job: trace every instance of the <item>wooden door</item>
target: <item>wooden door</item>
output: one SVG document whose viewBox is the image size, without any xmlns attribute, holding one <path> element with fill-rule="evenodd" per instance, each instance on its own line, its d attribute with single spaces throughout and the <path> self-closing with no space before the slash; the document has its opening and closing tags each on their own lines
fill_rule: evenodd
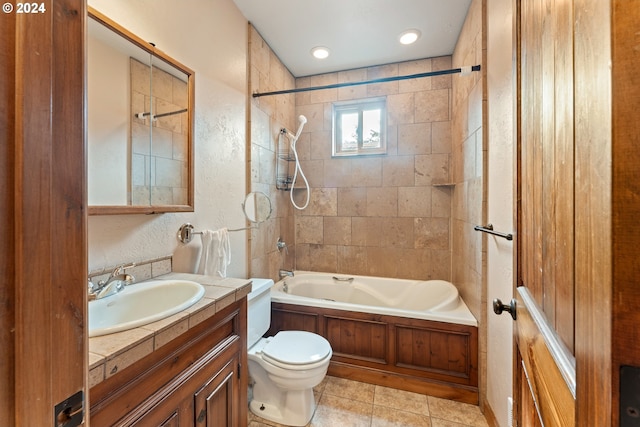
<svg viewBox="0 0 640 427">
<path fill-rule="evenodd" d="M 517 299 L 515 389 L 518 426 L 581 426 L 603 426 L 634 425 L 637 421 L 637 401 L 626 407 L 619 405 L 622 366 L 640 366 L 640 346 L 635 327 L 640 320 L 637 286 L 640 230 L 637 219 L 640 209 L 638 170 L 640 155 L 639 87 L 636 70 L 639 64 L 637 23 L 640 16 L 640 2 L 636 0 L 516 0 L 518 98 L 517 195 Z"/>
<path fill-rule="evenodd" d="M 247 409 L 237 407 L 238 397 L 238 393 L 243 392 L 240 388 L 238 383 L 239 355 L 234 357 L 199 390 L 195 394 L 195 410 L 196 420 L 195 425 L 199 427 L 235 427 L 238 423 L 238 412 Z"/>
<path fill-rule="evenodd" d="M 77 393 L 86 395 L 87 360 L 86 333 L 86 284 L 87 270 L 84 120 L 84 50 L 85 2 L 80 0 L 44 0 L 29 14 L 4 9 L 1 17 L 0 32 L 1 69 L 0 100 L 2 118 L 0 124 L 0 191 L 2 199 L 0 254 L 0 328 L 3 332 L 0 350 L 0 424 L 19 427 L 62 425 L 66 415 L 56 412 L 55 406 Z M 16 1 L 3 5 L 17 7 Z"/>
<path fill-rule="evenodd" d="M 574 189 L 573 80 L 573 5 L 571 1 L 555 0 L 529 0 L 518 2 L 517 14 L 518 42 L 518 123 L 519 143 L 517 149 L 517 221 L 518 227 L 516 272 L 517 288 L 517 318 L 515 326 L 516 347 L 515 382 L 517 425 L 523 427 L 542 425 L 560 427 L 575 426 L 575 397 L 574 268 Z"/>
</svg>

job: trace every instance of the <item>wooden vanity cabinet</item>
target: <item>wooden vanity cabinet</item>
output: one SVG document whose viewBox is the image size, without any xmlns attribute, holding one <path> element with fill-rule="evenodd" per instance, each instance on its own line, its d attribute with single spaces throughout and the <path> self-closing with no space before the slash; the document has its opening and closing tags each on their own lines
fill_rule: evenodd
<svg viewBox="0 0 640 427">
<path fill-rule="evenodd" d="M 128 426 L 145 427 L 152 426 L 175 427 L 195 426 L 200 427 L 233 427 L 247 425 L 247 380 L 248 376 L 246 358 L 246 297 L 224 309 L 211 318 L 192 328 L 146 357 L 93 387 L 90 391 L 90 423 L 91 427 L 112 426 Z"/>
</svg>

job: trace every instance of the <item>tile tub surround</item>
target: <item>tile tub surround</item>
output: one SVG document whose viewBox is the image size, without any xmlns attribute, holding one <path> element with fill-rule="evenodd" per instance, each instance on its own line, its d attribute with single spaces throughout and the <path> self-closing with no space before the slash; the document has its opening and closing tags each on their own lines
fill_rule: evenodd
<svg viewBox="0 0 640 427">
<path fill-rule="evenodd" d="M 89 386 L 92 387 L 146 356 L 182 333 L 214 315 L 229 305 L 245 297 L 251 289 L 251 281 L 247 279 L 240 279 L 228 278 L 222 279 L 209 276 L 185 273 L 168 273 L 154 278 L 162 279 L 191 280 L 202 284 L 205 288 L 205 294 L 201 300 L 184 311 L 159 321 L 126 331 L 95 337 L 89 339 Z"/>
<path fill-rule="evenodd" d="M 403 391 L 335 377 L 327 376 L 321 384 L 314 388 L 315 399 L 318 405 L 315 414 L 307 426 L 314 427 L 356 426 L 369 427 L 395 426 L 404 427 L 485 427 L 489 425 L 477 406 L 442 399 L 422 394 Z M 280 427 L 281 425 L 260 418 L 250 412 L 248 427 Z"/>
</svg>

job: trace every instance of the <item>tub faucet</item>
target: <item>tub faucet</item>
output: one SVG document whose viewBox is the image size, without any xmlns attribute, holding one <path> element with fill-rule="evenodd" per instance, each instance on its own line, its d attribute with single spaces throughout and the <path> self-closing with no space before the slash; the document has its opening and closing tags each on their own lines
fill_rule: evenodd
<svg viewBox="0 0 640 427">
<path fill-rule="evenodd" d="M 281 279 L 287 277 L 294 277 L 294 271 L 290 270 L 279 269 L 279 276 Z"/>
<path fill-rule="evenodd" d="M 135 280 L 134 276 L 124 272 L 124 270 L 135 266 L 135 262 L 127 265 L 121 265 L 115 268 L 106 281 L 99 281 L 97 285 L 89 280 L 88 284 L 89 300 L 101 299 L 118 293 L 123 290 L 125 286 L 134 282 Z"/>
</svg>

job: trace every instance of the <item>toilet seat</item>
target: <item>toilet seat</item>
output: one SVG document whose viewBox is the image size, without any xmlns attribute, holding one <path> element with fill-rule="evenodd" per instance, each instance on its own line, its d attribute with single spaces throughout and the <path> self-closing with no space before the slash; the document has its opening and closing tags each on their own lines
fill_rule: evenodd
<svg viewBox="0 0 640 427">
<path fill-rule="evenodd" d="M 331 356 L 332 351 L 329 342 L 321 336 L 310 332 L 300 331 L 282 331 L 277 333 L 274 337 L 268 339 L 266 344 L 262 349 L 262 357 L 265 361 L 281 368 L 293 370 L 302 370 L 311 369 L 316 366 L 325 363 L 326 359 Z"/>
</svg>

